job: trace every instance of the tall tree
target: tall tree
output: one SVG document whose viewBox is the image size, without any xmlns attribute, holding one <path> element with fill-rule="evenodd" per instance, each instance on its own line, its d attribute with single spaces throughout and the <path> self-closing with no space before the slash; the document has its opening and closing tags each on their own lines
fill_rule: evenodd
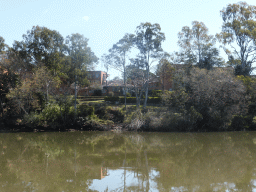
<svg viewBox="0 0 256 192">
<path fill-rule="evenodd" d="M 201 68 L 204 68 L 204 63 L 207 61 L 211 66 L 210 68 L 214 66 L 215 65 L 219 66 L 223 63 L 222 59 L 219 57 L 219 53 L 218 51 L 214 46 L 215 42 L 215 38 L 211 35 L 208 35 L 208 29 L 204 23 L 203 22 L 193 21 L 192 24 L 192 28 L 185 26 L 183 27 L 181 32 L 178 33 L 178 39 L 179 37 L 178 45 L 181 47 L 182 51 L 180 55 L 184 64 L 188 64 L 191 65 L 195 63 Z M 213 54 L 208 54 L 211 53 Z"/>
<path fill-rule="evenodd" d="M 4 38 L 0 36 L 0 54 L 5 50 L 6 46 L 7 45 L 3 42 L 5 42 Z"/>
<path fill-rule="evenodd" d="M 144 108 L 145 108 L 147 104 L 148 94 L 149 76 L 150 66 L 152 62 L 150 62 L 150 58 L 158 58 L 158 54 L 162 52 L 163 50 L 161 47 L 162 42 L 165 40 L 165 34 L 161 32 L 161 28 L 159 24 L 152 24 L 148 22 L 146 23 L 142 23 L 137 27 L 135 32 L 136 34 L 136 40 L 135 42 L 136 46 L 140 52 L 144 57 L 145 64 L 144 62 L 144 64 L 146 72 L 145 93 Z"/>
<path fill-rule="evenodd" d="M 72 36 L 67 36 L 66 40 L 66 44 L 69 61 L 70 62 L 66 62 L 68 70 L 68 74 L 71 82 L 75 82 L 75 102 L 74 106 L 76 111 L 76 107 L 77 87 L 77 82 L 81 85 L 89 84 L 86 78 L 86 72 L 89 67 L 98 62 L 98 59 L 94 53 L 92 52 L 90 47 L 88 47 L 88 39 L 83 36 L 83 35 L 77 33 L 75 34 L 70 35 Z"/>
<path fill-rule="evenodd" d="M 252 69 L 252 65 L 256 60 L 256 6 L 249 5 L 245 2 L 240 2 L 236 4 L 230 4 L 226 7 L 221 10 L 220 12 L 223 20 L 222 31 L 221 33 L 216 35 L 219 40 L 223 45 L 224 50 L 229 57 L 230 62 L 235 65 L 236 75 L 250 75 Z M 234 62 L 238 60 L 241 62 Z M 229 45 L 229 48 L 226 46 Z"/>
<path fill-rule="evenodd" d="M 32 65 L 41 67 L 40 65 L 42 64 L 52 71 L 54 75 L 56 75 L 60 68 L 60 64 L 64 56 L 63 52 L 64 50 L 64 38 L 57 31 L 48 29 L 49 28 L 37 26 L 33 26 L 32 30 L 28 30 L 27 32 L 28 33 L 23 35 L 23 41 L 20 42 L 16 41 L 14 42 L 13 47 L 14 51 L 18 52 L 21 57 Z"/>
<path fill-rule="evenodd" d="M 109 51 L 112 58 L 113 56 L 114 63 L 114 67 L 120 69 L 120 71 L 123 71 L 123 76 L 125 88 L 124 90 L 125 96 L 125 110 L 126 108 L 126 62 L 128 54 L 130 51 L 133 45 L 134 39 L 134 35 L 132 34 L 125 34 L 125 36 L 121 39 L 117 42 L 119 43 L 114 44 L 112 48 Z"/>
<path fill-rule="evenodd" d="M 135 94 L 136 98 L 136 105 L 137 109 L 139 109 L 142 93 L 143 93 L 146 79 L 145 76 L 146 74 L 144 69 L 143 71 L 144 64 L 145 62 L 143 58 L 145 57 L 141 57 L 137 56 L 138 57 L 134 59 L 130 59 L 130 65 L 126 67 L 127 75 L 127 81 L 133 86 L 133 90 Z"/>
<path fill-rule="evenodd" d="M 105 68 L 107 72 L 107 77 L 105 78 L 109 77 L 108 71 L 109 69 L 111 64 L 110 59 L 110 55 L 104 54 L 101 56 L 101 61 L 102 61 Z M 106 80 L 106 86 L 108 83 L 107 78 Z"/>
</svg>

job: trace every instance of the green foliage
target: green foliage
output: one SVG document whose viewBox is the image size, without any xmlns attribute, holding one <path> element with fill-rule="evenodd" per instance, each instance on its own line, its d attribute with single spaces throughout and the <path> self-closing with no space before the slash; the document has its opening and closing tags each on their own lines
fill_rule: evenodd
<svg viewBox="0 0 256 192">
<path fill-rule="evenodd" d="M 51 30 L 45 27 L 33 26 L 32 30 L 28 30 L 26 35 L 25 33 L 23 36 L 23 41 L 19 42 L 15 41 L 13 48 L 15 52 L 20 53 L 20 56 L 27 61 L 33 64 L 40 66 L 44 65 L 50 70 L 54 72 L 55 71 L 59 71 L 60 69 L 60 64 L 64 55 L 63 53 L 64 49 L 64 38 L 57 31 L 53 30 Z"/>
<path fill-rule="evenodd" d="M 42 115 L 39 114 L 35 112 L 31 112 L 30 114 L 25 114 L 22 121 L 23 123 L 24 124 L 29 127 L 34 128 L 36 128 L 38 126 L 43 126 L 44 122 L 43 124 L 43 120 Z"/>
<path fill-rule="evenodd" d="M 160 97 L 163 93 L 163 91 L 161 90 L 152 90 L 150 95 L 153 97 Z"/>
<path fill-rule="evenodd" d="M 256 6 L 249 5 L 245 2 L 240 2 L 238 3 L 230 4 L 226 7 L 221 10 L 220 12 L 223 20 L 222 31 L 220 34 L 217 34 L 217 37 L 223 45 L 224 50 L 229 57 L 230 62 L 235 66 L 237 75 L 242 75 L 249 76 L 252 70 L 252 63 L 255 62 L 256 57 L 255 55 L 256 23 L 255 19 L 256 15 Z M 230 50 L 225 46 L 229 45 L 233 51 Z M 238 60 L 240 62 L 234 62 Z M 235 42 L 237 44 L 234 46 Z"/>
<path fill-rule="evenodd" d="M 233 116 L 233 117 L 229 127 L 230 130 L 244 130 L 249 129 L 249 128 L 252 124 L 253 123 L 254 123 L 252 118 L 248 116 L 237 115 Z"/>
<path fill-rule="evenodd" d="M 113 109 L 113 108 L 109 106 L 107 107 L 103 106 L 98 108 L 95 110 L 95 113 L 99 119 L 108 120 L 110 120 L 114 122 L 122 123 L 124 120 L 124 112 L 120 109 Z"/>
<path fill-rule="evenodd" d="M 60 119 L 61 118 L 60 109 L 59 105 L 55 104 L 51 103 L 53 104 L 48 104 L 42 112 L 41 114 L 44 120 L 48 122 L 48 124 L 51 124 L 55 122 L 58 122 Z"/>
<path fill-rule="evenodd" d="M 177 110 L 179 112 L 183 112 L 185 108 L 185 104 L 188 100 L 189 96 L 188 95 L 185 91 L 186 90 L 175 90 L 177 91 L 170 92 L 166 92 L 162 95 L 162 99 L 165 106 L 166 105 L 170 107 L 168 108 L 173 108 Z"/>
<path fill-rule="evenodd" d="M 68 55 L 65 61 L 65 71 L 68 75 L 70 84 L 74 82 L 76 78 L 77 79 L 80 85 L 84 85 L 88 84 L 88 82 L 86 78 L 86 72 L 88 68 L 98 61 L 98 59 L 88 46 L 88 42 L 89 40 L 82 35 L 77 33 L 66 37 L 66 51 Z"/>
<path fill-rule="evenodd" d="M 1 53 L 5 50 L 6 44 L 3 42 L 5 42 L 4 38 L 0 36 L 0 53 Z"/>
<path fill-rule="evenodd" d="M 95 110 L 93 106 L 83 105 L 79 105 L 78 108 L 78 116 L 85 117 L 94 115 L 94 112 Z"/>
<path fill-rule="evenodd" d="M 246 87 L 246 91 L 247 95 L 250 95 L 251 96 L 251 100 L 252 102 L 256 102 L 256 79 L 249 76 L 238 75 L 237 78 L 241 80 L 242 80 L 242 81 Z"/>
<path fill-rule="evenodd" d="M 196 64 L 201 68 L 211 69 L 214 66 L 221 66 L 224 64 L 224 60 L 220 57 L 219 56 L 219 51 L 214 47 L 215 43 L 215 39 L 212 35 L 208 35 L 208 29 L 204 23 L 203 22 L 193 21 L 192 24 L 192 28 L 185 26 L 183 27 L 181 32 L 178 33 L 178 37 L 179 39 L 178 44 L 182 49 L 182 53 L 178 54 L 182 63 L 191 65 Z"/>
</svg>

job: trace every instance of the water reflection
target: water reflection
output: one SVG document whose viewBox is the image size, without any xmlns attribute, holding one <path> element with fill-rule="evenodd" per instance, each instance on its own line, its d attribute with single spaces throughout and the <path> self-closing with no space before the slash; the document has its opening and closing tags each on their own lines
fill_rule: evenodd
<svg viewBox="0 0 256 192">
<path fill-rule="evenodd" d="M 256 190 L 256 167 L 255 163 L 256 133 L 252 132 L 220 133 L 129 133 L 121 134 L 110 132 L 76 132 L 72 133 L 32 133 L 0 134 L 0 191 L 62 191 L 67 192 L 72 191 L 238 191 L 251 191 Z"/>
</svg>

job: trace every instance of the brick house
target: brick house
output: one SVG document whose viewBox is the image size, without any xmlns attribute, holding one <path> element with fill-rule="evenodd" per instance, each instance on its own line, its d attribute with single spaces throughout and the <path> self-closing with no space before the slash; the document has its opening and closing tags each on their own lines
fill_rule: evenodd
<svg viewBox="0 0 256 192">
<path fill-rule="evenodd" d="M 92 96 L 94 93 L 95 88 L 93 87 L 96 87 L 102 90 L 103 86 L 107 84 L 107 78 L 108 76 L 106 72 L 100 71 L 88 71 L 87 74 L 87 78 L 90 83 L 90 87 L 81 87 L 77 86 L 77 94 L 83 96 Z M 71 85 L 72 93 L 74 94 L 75 90 L 74 92 L 75 87 L 73 82 Z"/>
<path fill-rule="evenodd" d="M 106 85 L 107 81 L 107 76 L 108 76 L 106 72 L 100 71 L 88 71 L 87 78 L 91 84 L 98 84 L 104 86 L 102 85 Z"/>
</svg>

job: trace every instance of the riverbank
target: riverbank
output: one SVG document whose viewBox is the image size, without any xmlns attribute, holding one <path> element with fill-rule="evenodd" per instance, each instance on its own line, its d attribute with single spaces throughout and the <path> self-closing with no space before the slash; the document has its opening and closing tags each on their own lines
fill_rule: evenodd
<svg viewBox="0 0 256 192">
<path fill-rule="evenodd" d="M 213 132 L 236 131 L 252 131 L 256 130 L 256 122 L 252 116 L 234 116 L 224 125 L 222 119 L 217 120 L 213 119 L 207 119 L 192 110 L 184 113 L 177 113 L 169 108 L 162 105 L 155 105 L 147 106 L 145 111 L 141 105 L 139 109 L 134 105 L 127 105 L 126 110 L 124 105 L 115 105 L 94 103 L 96 104 L 82 105 L 78 105 L 76 117 L 74 114 L 74 110 L 70 107 L 68 112 L 59 108 L 56 104 L 48 105 L 42 112 L 38 113 L 33 112 L 22 117 L 11 117 L 0 120 L 0 132 L 59 132 L 82 131 L 116 131 L 120 132 L 124 131 L 153 132 Z"/>
</svg>

